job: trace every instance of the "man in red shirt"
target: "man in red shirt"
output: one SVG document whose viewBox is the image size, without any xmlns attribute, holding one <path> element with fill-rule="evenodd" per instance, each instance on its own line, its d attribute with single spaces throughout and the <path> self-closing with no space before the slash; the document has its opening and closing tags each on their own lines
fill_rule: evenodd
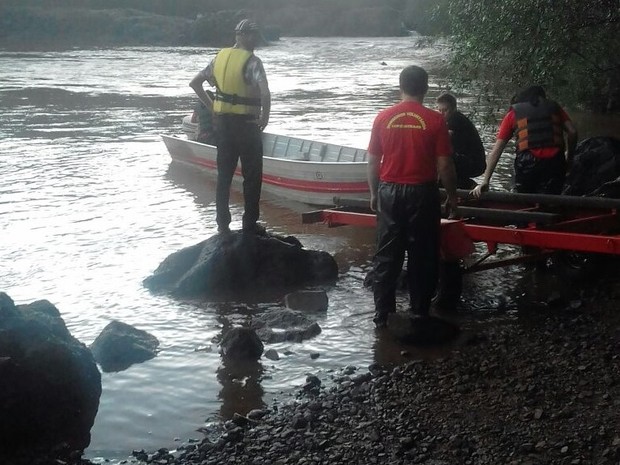
<svg viewBox="0 0 620 465">
<path fill-rule="evenodd" d="M 561 194 L 567 170 L 570 169 L 578 137 L 576 129 L 566 112 L 556 102 L 547 99 L 544 89 L 540 86 L 531 86 L 518 94 L 512 106 L 501 122 L 494 147 L 487 160 L 487 165 L 482 183 L 472 190 L 472 194 L 479 198 L 482 192 L 488 190 L 490 179 L 502 153 L 511 137 L 516 135 L 516 153 L 514 165 L 515 175 L 515 191 L 521 193 Z"/>
<path fill-rule="evenodd" d="M 440 235 L 441 205 L 438 184 L 438 174 L 448 194 L 447 209 L 455 214 L 457 205 L 455 168 L 451 157 L 452 151 L 448 129 L 441 114 L 423 106 L 423 100 L 428 88 L 428 76 L 425 70 L 416 66 L 408 66 L 402 70 L 399 80 L 402 102 L 380 112 L 374 121 L 368 151 L 368 179 L 371 195 L 371 209 L 377 212 L 377 248 L 373 265 L 373 285 L 375 308 L 374 322 L 378 328 L 386 327 L 388 314 L 396 311 L 395 295 L 397 279 L 402 269 L 405 252 L 407 252 L 407 275 L 412 311 L 423 316 L 428 315 L 438 279 Z"/>
</svg>

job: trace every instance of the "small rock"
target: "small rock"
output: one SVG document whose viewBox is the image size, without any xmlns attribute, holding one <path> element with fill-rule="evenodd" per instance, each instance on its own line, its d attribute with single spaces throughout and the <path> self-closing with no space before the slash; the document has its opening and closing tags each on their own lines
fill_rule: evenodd
<svg viewBox="0 0 620 465">
<path fill-rule="evenodd" d="M 269 359 L 270 360 L 276 361 L 280 359 L 280 357 L 278 353 L 275 349 L 268 349 L 264 354 L 265 358 Z"/>
</svg>

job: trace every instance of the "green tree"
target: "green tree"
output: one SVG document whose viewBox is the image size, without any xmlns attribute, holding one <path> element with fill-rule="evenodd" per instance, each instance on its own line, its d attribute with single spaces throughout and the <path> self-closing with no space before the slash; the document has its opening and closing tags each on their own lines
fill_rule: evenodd
<svg viewBox="0 0 620 465">
<path fill-rule="evenodd" d="M 552 95 L 567 103 L 579 104 L 598 110 L 618 110 L 620 106 L 620 0 L 450 0 L 448 10 L 452 27 L 454 53 L 451 60 L 455 74 L 464 79 L 487 83 L 500 92 L 536 83 L 545 86 Z"/>
</svg>

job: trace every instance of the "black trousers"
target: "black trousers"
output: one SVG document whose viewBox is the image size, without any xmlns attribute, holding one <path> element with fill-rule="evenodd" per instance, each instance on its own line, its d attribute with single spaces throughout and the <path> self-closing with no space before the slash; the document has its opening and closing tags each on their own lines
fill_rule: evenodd
<svg viewBox="0 0 620 465">
<path fill-rule="evenodd" d="M 440 224 L 441 214 L 440 196 L 437 183 L 414 185 L 408 185 L 380 182 L 378 190 L 377 235 L 377 249 L 373 264 L 373 284 L 375 311 L 384 316 L 396 310 L 396 294 L 397 280 L 402 270 L 405 252 L 407 253 L 407 282 L 409 290 L 411 309 L 417 314 L 428 315 L 437 284 L 439 271 Z"/>
<path fill-rule="evenodd" d="M 455 152 L 453 155 L 453 159 L 457 176 L 457 188 L 462 189 L 473 189 L 476 184 L 472 178 L 479 176 L 484 173 L 486 166 L 484 155 L 480 156 L 482 154 L 467 154 Z"/>
<path fill-rule="evenodd" d="M 515 179 L 515 191 L 519 193 L 561 194 L 565 180 L 566 172 L 566 161 L 564 153 L 560 150 L 554 157 L 541 159 L 535 156 L 529 151 L 517 152 L 514 163 Z"/>
<path fill-rule="evenodd" d="M 234 173 L 240 160 L 243 179 L 244 211 L 243 218 L 243 228 L 250 228 L 256 223 L 260 214 L 259 206 L 262 183 L 263 159 L 262 134 L 256 122 L 256 116 L 224 114 L 215 116 L 215 123 L 217 143 L 217 165 L 216 206 L 216 220 L 219 228 L 227 228 L 231 221 L 231 216 L 229 207 L 230 195 L 230 189 Z"/>
</svg>

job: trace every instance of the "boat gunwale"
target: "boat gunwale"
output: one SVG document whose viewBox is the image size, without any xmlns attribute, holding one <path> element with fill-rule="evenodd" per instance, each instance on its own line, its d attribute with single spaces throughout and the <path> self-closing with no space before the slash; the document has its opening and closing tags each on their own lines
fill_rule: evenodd
<svg viewBox="0 0 620 465">
<path fill-rule="evenodd" d="M 277 157 L 267 155 L 263 155 L 263 159 L 296 164 L 309 164 L 323 166 L 332 166 L 355 165 L 367 165 L 368 161 L 327 161 L 305 160 L 300 160 Z M 162 135 L 160 136 L 165 139 L 167 138 L 176 141 L 193 144 L 202 147 L 208 147 L 216 149 L 216 146 L 182 138 L 178 136 Z M 335 146 L 357 150 L 365 151 L 362 149 L 349 146 L 341 146 L 337 144 L 329 144 Z M 307 140 L 309 139 L 304 139 L 296 138 L 300 140 Z M 281 136 L 285 138 L 290 136 Z M 278 134 L 268 133 L 271 134 L 276 135 Z"/>
</svg>

